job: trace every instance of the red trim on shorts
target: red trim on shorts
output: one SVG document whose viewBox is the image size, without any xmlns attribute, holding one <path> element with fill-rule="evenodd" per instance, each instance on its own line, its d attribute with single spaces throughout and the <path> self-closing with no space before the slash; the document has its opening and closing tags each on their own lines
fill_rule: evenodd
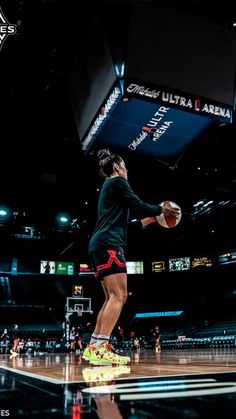
<svg viewBox="0 0 236 419">
<path fill-rule="evenodd" d="M 113 262 L 115 262 L 116 263 L 118 267 L 125 267 L 126 269 L 126 263 L 122 262 L 118 259 L 116 255 L 117 251 L 115 250 L 107 250 L 108 254 L 109 254 L 109 258 L 107 263 L 100 265 L 99 264 L 96 268 L 97 272 L 99 270 L 110 268 Z"/>
</svg>

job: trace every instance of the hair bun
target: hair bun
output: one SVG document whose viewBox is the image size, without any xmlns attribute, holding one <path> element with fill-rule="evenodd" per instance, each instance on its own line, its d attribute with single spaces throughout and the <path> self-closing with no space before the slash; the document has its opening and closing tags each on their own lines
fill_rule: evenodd
<svg viewBox="0 0 236 419">
<path fill-rule="evenodd" d="M 99 150 L 97 154 L 97 156 L 99 160 L 103 160 L 106 159 L 106 158 L 111 156 L 112 154 L 109 149 L 101 149 L 103 150 Z"/>
</svg>

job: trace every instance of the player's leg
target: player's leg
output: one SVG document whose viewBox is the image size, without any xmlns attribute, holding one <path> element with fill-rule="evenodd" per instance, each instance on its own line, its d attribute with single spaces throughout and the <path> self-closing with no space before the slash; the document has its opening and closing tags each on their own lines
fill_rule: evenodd
<svg viewBox="0 0 236 419">
<path fill-rule="evenodd" d="M 90 362 L 94 364 L 125 364 L 130 362 L 130 357 L 126 356 L 121 356 L 114 353 L 114 349 L 109 343 L 109 339 L 112 332 L 119 318 L 122 309 L 126 301 L 127 297 L 127 273 L 117 273 L 110 275 L 106 276 L 103 280 L 106 285 L 108 291 L 109 297 L 101 318 L 100 334 L 98 336 L 95 349 L 91 353 Z"/>
<path fill-rule="evenodd" d="M 109 294 L 107 286 L 108 285 L 104 282 L 106 281 L 101 281 L 101 283 L 105 296 L 105 301 L 98 315 L 97 319 L 97 323 L 95 329 L 96 332 L 99 333 L 100 333 L 102 321 L 103 314 L 106 308 L 109 298 Z"/>
<path fill-rule="evenodd" d="M 108 300 L 104 309 L 102 317 L 102 322 L 100 326 L 100 334 L 104 335 L 108 335 L 110 336 L 119 318 L 122 309 L 127 299 L 127 273 L 116 273 L 111 275 L 104 277 L 103 281 L 106 288 L 108 292 Z"/>
</svg>

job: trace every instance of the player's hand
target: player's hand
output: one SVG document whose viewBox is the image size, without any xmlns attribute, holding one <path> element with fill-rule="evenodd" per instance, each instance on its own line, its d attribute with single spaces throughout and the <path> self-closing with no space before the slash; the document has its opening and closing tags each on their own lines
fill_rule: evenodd
<svg viewBox="0 0 236 419">
<path fill-rule="evenodd" d="M 169 217 L 169 216 L 174 217 L 177 219 L 180 213 L 180 210 L 177 208 L 175 208 L 171 207 L 170 203 L 169 201 L 165 201 L 162 207 L 162 214 L 163 212 L 164 216 Z"/>
<path fill-rule="evenodd" d="M 143 228 L 148 226 L 148 225 L 152 223 L 157 222 L 157 221 L 156 217 L 147 217 L 145 218 L 140 220 L 142 224 L 142 226 Z"/>
</svg>

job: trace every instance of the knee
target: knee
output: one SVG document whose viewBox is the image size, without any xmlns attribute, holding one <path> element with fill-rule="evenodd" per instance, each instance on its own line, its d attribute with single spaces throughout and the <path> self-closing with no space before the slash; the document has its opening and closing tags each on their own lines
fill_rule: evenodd
<svg viewBox="0 0 236 419">
<path fill-rule="evenodd" d="M 121 293 L 120 296 L 120 300 L 122 304 L 123 306 L 127 300 L 128 296 L 128 293 L 125 291 Z"/>
<path fill-rule="evenodd" d="M 128 298 L 128 292 L 125 292 L 123 295 L 123 304 L 125 304 Z"/>
<path fill-rule="evenodd" d="M 117 302 L 122 305 L 124 305 L 127 299 L 128 295 L 128 293 L 126 292 L 119 292 L 121 293 L 116 293 L 111 295 L 111 298 Z"/>
</svg>

